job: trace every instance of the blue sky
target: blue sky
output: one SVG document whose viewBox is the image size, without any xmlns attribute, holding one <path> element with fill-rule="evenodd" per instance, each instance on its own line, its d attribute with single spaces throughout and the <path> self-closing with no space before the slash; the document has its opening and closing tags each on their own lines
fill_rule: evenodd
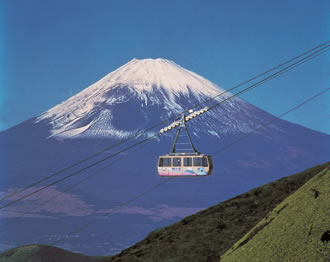
<svg viewBox="0 0 330 262">
<path fill-rule="evenodd" d="M 329 19 L 326 14 L 329 7 L 328 1 L 298 0 L 261 1 L 257 0 L 218 0 L 198 1 L 170 0 L 166 1 L 150 0 L 99 0 L 95 1 L 69 0 L 5 0 L 0 2 L 0 131 L 9 128 L 37 115 L 68 98 L 134 58 L 165 58 L 199 74 L 222 87 L 227 89 L 257 74 L 329 39 Z M 249 102 L 273 114 L 278 115 L 323 89 L 329 87 L 329 54 L 319 57 L 268 83 L 242 96 Z M 330 134 L 329 108 L 330 94 L 328 93 L 289 115 L 285 119 Z"/>
</svg>

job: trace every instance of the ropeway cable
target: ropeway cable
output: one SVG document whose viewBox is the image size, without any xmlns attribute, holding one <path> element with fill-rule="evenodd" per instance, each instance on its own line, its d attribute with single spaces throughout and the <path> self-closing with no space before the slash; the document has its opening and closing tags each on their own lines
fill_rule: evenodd
<svg viewBox="0 0 330 262">
<path fill-rule="evenodd" d="M 142 144 L 137 148 L 131 151 L 119 158 L 115 160 L 103 167 L 98 170 L 94 173 L 90 174 L 82 179 L 78 182 L 74 184 L 62 191 L 52 197 L 41 203 L 38 203 L 38 206 L 25 211 L 21 210 L 7 210 L 3 212 L 20 213 L 21 213 L 21 215 L 14 218 L 7 222 L 3 224 L 0 224 L 0 227 L 5 226 L 12 224 L 19 219 L 24 217 L 27 215 L 36 213 L 32 212 L 50 202 L 63 194 L 67 192 L 70 192 L 71 190 L 92 177 L 97 175 L 99 174 L 106 169 L 118 162 L 129 156 L 129 154 L 133 153 L 148 145 L 152 140 L 146 143 Z"/>
<path fill-rule="evenodd" d="M 85 167 L 51 183 L 25 195 L 0 207 L 0 210 L 7 207 L 12 205 L 24 199 L 49 187 L 65 180 L 86 170 L 97 165 L 98 164 L 103 162 L 126 151 L 151 139 L 155 138 L 164 132 L 158 132 L 152 136 L 136 143 L 111 155 L 107 157 L 97 161 Z M 293 64 L 265 78 L 235 94 L 229 97 L 224 100 L 217 103 L 209 108 L 206 112 L 211 110 L 225 102 L 229 101 L 234 98 L 260 85 L 265 82 L 277 77 L 282 73 L 287 72 L 300 65 L 312 59 L 325 52 L 329 49 L 329 44 L 328 46 L 321 48 L 321 50 L 316 51 L 306 57 L 301 59 Z"/>
<path fill-rule="evenodd" d="M 234 96 L 238 96 L 256 87 L 261 85 L 266 82 L 271 80 L 286 72 L 287 72 L 296 67 L 326 52 L 329 50 L 329 45 L 320 50 L 316 51 L 304 58 L 299 60 L 291 65 L 288 66 L 271 75 L 256 83 L 250 86 L 235 94 Z M 209 107 L 208 111 L 211 110 L 226 101 L 227 101 L 228 98 L 224 100 L 217 103 L 210 107 Z M 230 100 L 232 99 L 231 97 Z"/>
<path fill-rule="evenodd" d="M 320 50 L 316 51 L 309 55 L 286 67 L 267 77 L 238 92 L 230 97 L 225 98 L 221 101 L 209 107 L 205 107 L 202 109 L 198 111 L 190 113 L 187 117 L 186 115 L 184 121 L 187 122 L 203 114 L 232 99 L 245 93 L 250 90 L 255 88 L 260 85 L 275 78 L 284 73 L 289 71 L 298 66 L 324 53 L 328 51 L 329 47 L 328 45 Z M 180 125 L 182 121 L 176 121 L 174 122 L 168 126 L 160 130 L 161 134 L 162 133 L 166 132 Z"/>
<path fill-rule="evenodd" d="M 318 97 L 322 95 L 330 90 L 330 88 L 326 88 L 313 96 L 309 98 L 297 105 L 285 112 L 278 116 L 276 116 L 272 119 L 263 124 L 260 125 L 254 128 L 249 132 L 230 143 L 219 150 L 216 151 L 211 154 L 211 156 L 214 156 L 224 151 L 228 148 L 246 138 L 251 135 L 255 132 L 265 127 L 282 118 L 293 111 L 299 108 L 313 100 Z"/>
<path fill-rule="evenodd" d="M 47 188 L 65 180 L 84 171 L 97 165 L 120 154 L 143 143 L 155 138 L 160 135 L 160 133 L 156 133 L 156 134 L 150 137 L 132 145 L 109 156 L 95 162 L 70 174 L 65 176 L 42 187 L 19 198 L 1 206 L 0 210 L 7 207 L 12 205 L 39 192 Z"/>
<path fill-rule="evenodd" d="M 150 193 L 164 184 L 168 182 L 173 179 L 172 177 L 164 180 L 159 183 L 158 183 L 147 190 L 143 192 L 129 200 L 114 208 L 110 211 L 104 214 L 96 219 L 90 221 L 83 225 L 66 235 L 67 236 L 75 234 L 81 231 L 92 224 L 94 224 L 102 219 L 103 219 L 115 213 L 115 212 L 137 200 Z M 66 237 L 63 237 L 51 243 L 51 245 L 55 245 L 60 242 L 66 239 Z"/>
<path fill-rule="evenodd" d="M 33 187 L 54 177 L 64 172 L 85 162 L 101 154 L 127 142 L 135 138 L 137 138 L 151 130 L 169 121 L 174 119 L 178 119 L 178 116 L 173 116 L 149 128 L 139 131 L 135 134 L 125 139 L 102 150 L 96 153 L 92 154 L 92 155 L 64 168 L 59 170 L 56 172 L 51 174 L 46 177 L 39 180 L 31 184 L 13 192 L 1 198 L 0 197 L 0 202 L 28 189 Z M 189 109 L 182 112 L 179 114 L 181 115 L 187 112 L 191 109 L 198 107 L 221 96 L 250 82 L 283 66 L 323 46 L 329 46 L 329 41 L 327 41 L 313 48 L 308 50 L 297 56 L 268 70 L 237 85 L 215 96 L 207 99 Z"/>
</svg>

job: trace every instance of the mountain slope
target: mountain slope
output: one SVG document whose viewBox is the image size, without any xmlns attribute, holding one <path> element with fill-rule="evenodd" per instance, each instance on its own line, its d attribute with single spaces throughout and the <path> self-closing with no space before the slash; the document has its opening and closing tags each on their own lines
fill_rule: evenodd
<svg viewBox="0 0 330 262">
<path fill-rule="evenodd" d="M 188 217 L 172 225 L 162 229 L 157 230 L 149 234 L 145 239 L 115 256 L 112 257 L 105 261 L 131 262 L 146 261 L 216 261 L 239 239 L 244 235 L 282 201 L 300 188 L 303 184 L 321 171 L 328 167 L 328 163 L 304 171 L 304 172 L 290 176 L 252 190 L 246 193 L 233 198 Z M 242 261 L 236 258 L 232 261 Z M 267 259 L 259 261 L 272 261 Z"/>
<path fill-rule="evenodd" d="M 119 261 L 123 262 L 158 261 L 217 261 L 235 242 L 241 238 L 262 219 L 266 216 L 270 218 L 273 214 L 277 215 L 278 211 L 285 209 L 286 202 L 290 199 L 297 200 L 296 196 L 299 198 L 302 191 L 307 193 L 310 200 L 311 193 L 310 189 L 316 189 L 328 199 L 328 191 L 321 189 L 329 184 L 329 170 L 326 176 L 321 177 L 329 166 L 329 162 L 306 170 L 300 173 L 279 180 L 252 190 L 246 193 L 233 198 L 188 217 L 170 226 L 151 232 L 145 239 L 115 256 L 109 257 L 90 257 L 49 246 L 41 245 L 33 245 L 20 247 L 9 250 L 0 254 L 0 262 L 31 262 L 37 261 L 41 262 L 64 261 L 76 262 Z M 300 227 L 305 231 L 311 232 L 311 237 L 319 242 L 319 236 L 322 230 Z M 277 204 L 289 196 L 281 205 Z M 311 210 L 308 205 L 305 210 Z M 319 220 L 313 220 L 314 225 Z M 323 261 L 321 260 L 305 260 L 309 261 Z M 303 213 L 304 209 L 299 209 Z M 267 259 L 262 261 L 272 261 Z M 275 207 L 274 211 L 269 213 Z"/>
<path fill-rule="evenodd" d="M 330 170 L 327 168 L 311 179 L 296 192 L 288 197 L 263 219 L 229 250 L 220 259 L 221 262 L 235 262 L 240 261 L 249 262 L 278 261 L 289 262 L 312 261 L 325 262 L 330 261 L 330 243 L 321 241 L 322 236 L 326 231 L 330 231 Z"/>
<path fill-rule="evenodd" d="M 187 123 L 194 144 L 198 151 L 213 155 L 214 170 L 212 175 L 204 179 L 174 179 L 151 192 L 122 211 L 118 211 L 109 218 L 82 232 L 77 237 L 68 237 L 58 247 L 93 255 L 114 254 L 141 240 L 152 230 L 171 224 L 188 215 L 261 185 L 326 161 L 330 153 L 330 136 L 280 119 L 246 137 L 255 127 L 274 119 L 272 115 L 238 98 L 218 107 Z M 152 126 L 222 91 L 220 87 L 170 61 L 162 59 L 133 60 L 91 86 L 41 115 L 0 133 L 0 197 L 20 189 L 98 152 L 103 153 L 79 166 L 60 174 L 55 179 L 62 177 L 113 154 L 144 138 L 140 137 L 107 151 L 102 150 L 122 141 L 131 134 Z M 0 236 L 0 248 L 20 246 L 35 243 L 50 244 L 59 237 L 64 237 L 74 228 L 107 213 L 112 209 L 146 191 L 162 181 L 156 170 L 158 156 L 168 153 L 176 131 L 172 130 L 155 139 L 141 145 L 137 151 L 124 153 L 101 163 L 31 197 L 18 202 L 12 210 L 20 212 L 30 209 L 32 213 L 16 221 L 19 213 L 0 211 L 0 225 L 14 220 Z M 59 196 L 47 204 L 41 205 L 55 193 L 70 199 L 64 206 Z M 145 136 L 151 135 L 168 124 L 167 122 L 147 132 Z M 79 182 L 90 175 L 88 182 Z"/>
<path fill-rule="evenodd" d="M 94 257 L 86 256 L 61 249 L 55 247 L 42 245 L 28 245 L 30 246 L 25 246 L 12 249 L 0 254 L 0 261 L 3 262 L 63 262 L 97 262 L 103 259 L 100 257 Z"/>
<path fill-rule="evenodd" d="M 115 137 L 120 138 L 129 136 L 145 127 L 148 122 L 156 123 L 169 117 L 174 116 L 210 98 L 226 91 L 206 79 L 166 59 L 146 59 L 140 60 L 134 59 L 69 99 L 45 112 L 36 119 L 37 123 L 41 121 L 52 125 L 51 136 L 66 138 L 89 137 Z M 264 113 L 237 97 L 225 104 L 222 109 L 218 108 L 208 114 L 208 118 L 204 119 L 203 128 L 195 124 L 196 132 L 208 134 L 202 131 L 206 127 L 210 130 L 212 135 L 217 136 L 227 133 L 246 133 L 254 126 L 264 122 L 267 117 Z M 228 93 L 207 104 L 210 105 L 232 94 Z M 229 112 L 236 115 L 236 117 L 230 116 Z M 236 118 L 239 112 L 240 118 Z M 121 123 L 125 121 L 130 123 Z"/>
</svg>

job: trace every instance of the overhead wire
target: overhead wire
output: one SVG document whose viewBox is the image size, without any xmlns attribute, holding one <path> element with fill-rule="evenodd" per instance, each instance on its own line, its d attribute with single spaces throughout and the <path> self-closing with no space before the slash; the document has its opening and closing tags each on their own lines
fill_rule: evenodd
<svg viewBox="0 0 330 262">
<path fill-rule="evenodd" d="M 163 181 L 153 186 L 149 189 L 141 193 L 127 201 L 124 202 L 119 206 L 112 209 L 108 212 L 97 218 L 93 220 L 91 220 L 67 234 L 66 233 L 66 237 L 62 237 L 51 243 L 51 245 L 55 245 L 65 240 L 70 236 L 76 234 L 80 232 L 89 226 L 96 223 L 102 219 L 107 218 L 114 214 L 122 208 L 132 203 L 138 199 L 142 197 L 151 192 L 162 185 L 177 177 L 168 177 Z M 275 117 L 271 120 L 257 127 L 252 129 L 249 133 L 245 135 L 240 137 L 233 142 L 225 146 L 219 150 L 210 155 L 213 156 L 227 149 L 237 143 L 246 138 L 256 131 L 267 126 L 283 117 L 288 114 L 308 103 L 327 92 L 330 88 L 327 88 L 310 97 L 287 111 L 278 116 Z"/>
<path fill-rule="evenodd" d="M 316 51 L 311 54 L 284 68 L 275 73 L 252 85 L 247 88 L 244 89 L 234 95 L 235 97 L 245 93 L 246 92 L 256 87 L 261 85 L 266 82 L 271 80 L 286 72 L 287 72 L 300 65 L 328 51 L 329 49 L 329 45 L 328 45 Z M 215 104 L 208 108 L 207 112 L 208 111 L 213 109 L 224 102 L 225 102 L 229 99 L 227 97 L 226 99 Z M 233 99 L 232 98 L 231 96 L 229 100 Z"/>
<path fill-rule="evenodd" d="M 110 211 L 93 220 L 90 221 L 71 232 L 65 235 L 67 235 L 67 236 L 75 234 L 81 231 L 92 224 L 94 224 L 102 219 L 103 219 L 113 214 L 117 211 L 135 201 L 150 193 L 164 184 L 168 182 L 173 179 L 172 176 L 171 178 L 167 178 L 164 180 L 154 185 L 150 188 L 146 190 L 134 197 L 123 203 L 117 207 L 114 208 Z M 57 240 L 51 243 L 51 245 L 55 245 L 60 242 L 66 239 L 66 236 L 62 238 Z"/>
<path fill-rule="evenodd" d="M 0 210 L 7 207 L 12 205 L 22 200 L 43 190 L 49 187 L 65 180 L 86 170 L 99 164 L 132 148 L 158 136 L 163 133 L 158 132 L 153 135 L 119 151 L 113 154 L 95 162 L 68 175 L 36 190 L 25 195 L 15 200 L 1 206 L 0 205 Z M 231 96 L 217 103 L 209 108 L 207 112 L 224 103 L 262 84 L 265 82 L 277 77 L 282 73 L 287 72 L 300 65 L 308 61 L 325 52 L 329 49 L 329 45 L 324 47 L 303 58 L 292 64 L 267 77 Z"/>
<path fill-rule="evenodd" d="M 184 113 L 188 112 L 191 109 L 195 109 L 193 108 L 199 107 L 229 92 L 240 87 L 269 73 L 287 64 L 304 56 L 313 51 L 322 47 L 323 46 L 322 50 L 323 50 L 329 47 L 330 40 L 325 42 L 313 48 L 306 51 L 301 54 L 282 63 L 251 78 L 239 84 L 238 84 L 231 88 L 215 96 L 211 97 L 192 107 L 186 110 L 180 114 L 180 116 Z M 320 50 L 316 51 L 319 52 Z"/>
<path fill-rule="evenodd" d="M 286 61 L 247 80 L 229 89 L 222 92 L 215 96 L 202 101 L 201 103 L 197 104 L 190 108 L 181 112 L 178 116 L 173 116 L 159 123 L 141 131 L 139 131 L 135 134 L 121 141 L 91 155 L 66 167 L 55 172 L 35 182 L 15 191 L 8 194 L 1 198 L 0 197 L 0 202 L 20 193 L 27 190 L 48 180 L 60 174 L 92 159 L 99 155 L 125 143 L 135 138 L 137 138 L 157 127 L 161 125 L 174 119 L 178 119 L 180 114 L 181 115 L 187 112 L 191 109 L 193 109 L 209 102 L 246 84 L 261 77 L 262 76 L 267 74 L 295 60 L 306 55 L 311 52 L 320 48 L 324 46 L 329 46 L 329 40 L 323 43 L 302 53 L 299 55 Z"/>
<path fill-rule="evenodd" d="M 246 138 L 251 135 L 255 132 L 271 124 L 297 109 L 310 102 L 316 98 L 322 95 L 330 90 L 330 88 L 325 88 L 327 89 L 324 89 L 319 92 L 311 97 L 310 97 L 299 104 L 295 106 L 287 111 L 278 116 L 276 116 L 272 119 L 263 124 L 260 125 L 254 128 L 249 132 L 230 143 L 226 145 L 222 148 L 221 149 L 216 151 L 209 155 L 214 156 L 224 151 L 228 148 Z"/>
<path fill-rule="evenodd" d="M 48 203 L 57 198 L 65 193 L 69 192 L 74 188 L 91 178 L 99 174 L 106 169 L 129 156 L 130 154 L 135 152 L 148 145 L 148 144 L 153 141 L 151 140 L 147 142 L 143 144 L 142 144 L 138 147 L 117 159 L 116 159 L 110 163 L 89 175 L 85 177 L 78 182 L 72 185 L 64 190 L 59 192 L 55 195 L 45 201 L 44 201 L 40 203 L 35 207 L 33 207 L 28 210 L 6 210 L 3 212 L 19 213 L 22 215 L 18 216 L 3 224 L 0 224 L 0 227 L 5 226 L 12 224 L 19 219 L 25 217 L 25 216 L 30 214 L 35 215 L 36 213 L 32 211 L 34 211 L 38 209 Z"/>
<path fill-rule="evenodd" d="M 97 161 L 70 174 L 63 177 L 44 186 L 40 188 L 14 200 L 8 203 L 1 206 L 0 210 L 7 207 L 12 205 L 37 193 L 56 184 L 65 180 L 82 172 L 99 164 L 120 154 L 143 143 L 155 138 L 156 137 L 160 135 L 162 133 L 156 133 L 156 134 L 130 146 L 102 159 Z"/>
</svg>

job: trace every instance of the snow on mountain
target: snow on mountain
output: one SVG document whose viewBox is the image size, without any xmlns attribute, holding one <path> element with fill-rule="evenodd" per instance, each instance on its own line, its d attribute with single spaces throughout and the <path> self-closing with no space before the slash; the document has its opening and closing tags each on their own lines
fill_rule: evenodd
<svg viewBox="0 0 330 262">
<path fill-rule="evenodd" d="M 180 113 L 209 98 L 224 92 L 225 90 L 197 74 L 183 68 L 172 61 L 161 59 L 134 59 L 127 63 L 84 90 L 60 104 L 47 111 L 38 117 L 36 121 L 46 121 L 52 125 L 51 136 L 67 138 L 80 137 L 102 137 L 109 136 L 121 138 L 126 137 L 142 128 L 147 127 L 149 122 L 153 120 L 159 121 Z M 252 106 L 239 98 L 229 102 L 221 109 L 213 110 L 204 126 L 204 131 L 214 136 L 218 136 L 222 133 L 230 132 L 248 132 L 257 119 L 252 112 Z M 244 121 L 228 117 L 227 112 L 239 112 L 248 116 Z M 131 121 L 132 125 L 128 127 L 118 122 Z M 140 119 L 136 123 L 132 118 Z M 230 96 L 229 92 L 225 96 Z M 197 131 L 200 129 L 196 125 Z"/>
</svg>

